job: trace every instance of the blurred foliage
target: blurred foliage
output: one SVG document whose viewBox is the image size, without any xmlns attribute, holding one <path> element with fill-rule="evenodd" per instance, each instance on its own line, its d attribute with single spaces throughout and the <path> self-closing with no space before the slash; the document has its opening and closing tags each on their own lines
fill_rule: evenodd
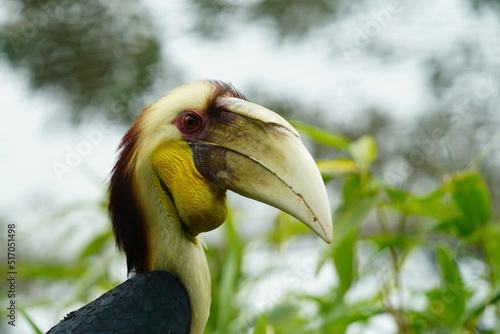
<svg viewBox="0 0 500 334">
<path fill-rule="evenodd" d="M 83 117 L 93 114 L 102 115 L 104 111 L 124 122 L 136 114 L 142 104 L 140 98 L 149 89 L 161 71 L 160 56 L 160 45 L 150 16 L 138 1 L 132 0 L 109 2 L 100 0 L 84 1 L 71 1 L 40 0 L 36 1 L 23 1 L 18 15 L 12 15 L 13 20 L 1 28 L 0 49 L 14 66 L 28 69 L 33 87 L 37 89 L 49 87 L 61 92 L 72 102 L 71 120 L 79 123 Z"/>
<path fill-rule="evenodd" d="M 315 303 L 317 313 L 305 315 L 295 312 L 288 313 L 288 318 L 273 321 L 270 316 L 274 309 L 269 310 L 268 316 L 259 316 L 254 333 L 344 333 L 353 324 L 368 324 L 371 319 L 382 314 L 389 315 L 396 326 L 398 333 L 497 333 L 500 325 L 499 290 L 497 244 L 500 223 L 498 212 L 493 212 L 490 194 L 482 176 L 474 168 L 447 175 L 444 181 L 433 190 L 424 194 L 409 192 L 393 187 L 380 177 L 371 173 L 370 166 L 377 154 L 376 147 L 371 137 L 364 136 L 350 143 L 344 150 L 357 168 L 348 174 L 341 168 L 342 173 L 328 173 L 328 175 L 342 175 L 343 187 L 341 201 L 334 213 L 334 241 L 332 246 L 325 249 L 318 266 L 318 271 L 332 262 L 339 280 L 320 296 L 304 295 L 297 291 L 289 292 L 295 298 L 297 305 L 305 301 Z M 437 272 L 423 272 L 420 277 L 410 277 L 404 272 L 409 268 L 421 265 L 410 257 L 415 253 L 425 253 L 437 268 Z M 369 281 L 377 286 L 368 295 L 358 299 L 349 295 L 361 285 Z M 315 131 L 308 125 L 305 133 L 327 145 L 338 146 L 336 136 L 332 134 L 333 141 L 329 144 L 325 142 L 324 130 Z M 412 279 L 436 280 L 437 285 L 425 288 L 413 286 Z M 472 261 L 481 263 L 482 272 L 475 272 L 472 278 L 467 272 L 466 264 Z M 289 322 L 305 325 L 292 331 L 286 326 Z M 424 300 L 419 307 L 410 301 L 418 297 Z M 486 291 L 481 291 L 480 286 L 487 286 Z M 289 238 L 295 238 L 297 234 L 290 234 Z M 276 305 L 277 310 L 285 305 Z"/>
<path fill-rule="evenodd" d="M 342 151 L 342 157 L 318 162 L 326 182 L 341 182 L 341 198 L 333 213 L 334 243 L 322 248 L 316 261 L 316 272 L 334 272 L 337 279 L 329 281 L 325 290 L 319 294 L 305 293 L 301 288 L 301 275 L 282 280 L 283 295 L 267 304 L 267 309 L 252 309 L 247 300 L 258 285 L 266 285 L 270 271 L 248 273 L 244 269 L 246 258 L 256 241 L 271 252 L 302 239 L 311 237 L 311 231 L 283 212 L 277 215 L 274 227 L 257 240 L 249 240 L 241 235 L 232 212 L 223 226 L 221 242 L 208 247 L 206 252 L 212 276 L 212 309 L 206 333 L 281 333 L 294 334 L 345 333 L 352 326 L 368 326 L 375 317 L 384 316 L 402 333 L 497 333 L 500 326 L 500 259 L 499 255 L 500 219 L 492 204 L 489 190 L 481 174 L 474 168 L 448 174 L 439 185 L 427 193 L 411 192 L 392 186 L 381 176 L 373 173 L 372 168 L 377 159 L 377 146 L 372 136 L 366 135 L 354 140 L 296 121 L 295 126 L 305 135 L 331 150 Z M 25 308 L 28 317 L 31 308 L 41 306 L 63 309 L 78 302 L 84 303 L 95 297 L 96 289 L 101 293 L 118 283 L 110 281 L 109 270 L 110 261 L 116 261 L 112 234 L 107 230 L 90 239 L 73 258 L 65 261 L 42 262 L 37 258 L 24 260 L 19 268 L 24 286 L 47 290 L 55 286 L 64 286 L 65 298 L 55 304 L 53 300 L 34 300 Z M 105 214 L 106 201 L 88 208 Z M 424 254 L 429 263 L 422 263 L 415 259 L 416 254 Z M 274 274 L 284 267 L 281 263 L 272 263 Z M 360 296 L 355 293 L 364 285 L 372 286 Z M 63 213 L 59 218 L 61 222 L 66 218 Z"/>
<path fill-rule="evenodd" d="M 500 1 L 498 0 L 470 0 L 474 6 L 475 9 L 480 9 L 486 6 L 491 6 L 497 9 L 500 9 Z"/>
<path fill-rule="evenodd" d="M 244 22 L 245 26 L 266 27 L 281 40 L 290 39 L 295 41 L 310 38 L 322 38 L 321 33 L 314 35 L 324 27 L 338 20 L 343 15 L 347 14 L 353 9 L 364 6 L 366 0 L 347 1 L 343 0 L 257 0 L 245 2 L 240 0 L 188 0 L 193 5 L 196 18 L 194 25 L 195 31 L 206 38 L 222 38 L 232 26 L 230 23 L 239 22 Z M 467 0 L 476 11 L 483 9 L 500 11 L 500 0 Z M 379 51 L 375 44 L 366 49 L 374 54 L 380 53 L 385 58 L 390 52 L 386 49 L 389 45 L 384 45 Z M 399 7 L 406 2 L 400 0 L 386 3 L 386 6 Z"/>
<path fill-rule="evenodd" d="M 321 0 L 317 1 L 301 0 L 286 1 L 278 0 L 263 0 L 247 2 L 228 0 L 189 0 L 196 9 L 196 31 L 206 37 L 218 37 L 223 36 L 226 30 L 230 26 L 227 24 L 230 19 L 244 20 L 249 24 L 263 25 L 268 26 L 282 38 L 287 37 L 303 38 L 309 32 L 314 29 L 334 20 L 340 11 L 346 9 L 348 1 L 342 0 Z"/>
</svg>

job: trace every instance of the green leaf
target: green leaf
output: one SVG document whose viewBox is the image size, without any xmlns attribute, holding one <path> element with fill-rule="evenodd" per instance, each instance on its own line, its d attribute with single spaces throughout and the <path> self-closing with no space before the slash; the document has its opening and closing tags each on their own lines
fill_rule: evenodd
<svg viewBox="0 0 500 334">
<path fill-rule="evenodd" d="M 386 193 L 391 201 L 390 204 L 399 209 L 404 209 L 406 203 L 410 196 L 410 194 L 406 192 L 392 187 L 385 184 L 383 188 Z"/>
<path fill-rule="evenodd" d="M 448 190 L 461 213 L 460 219 L 455 219 L 456 228 L 461 234 L 468 235 L 474 232 L 479 228 L 487 224 L 490 218 L 492 210 L 490 195 L 486 185 L 481 175 L 474 171 L 468 171 L 450 176 L 447 181 Z"/>
<path fill-rule="evenodd" d="M 333 222 L 334 232 L 334 243 L 341 240 L 346 237 L 351 233 L 353 229 L 357 229 L 359 225 L 373 208 L 374 208 L 376 203 L 374 199 L 370 198 L 358 198 L 357 200 L 350 203 L 344 206 L 339 208 L 336 212 L 334 216 Z"/>
<path fill-rule="evenodd" d="M 34 333 L 39 334 L 44 334 L 34 322 L 33 320 L 24 309 L 25 308 L 19 308 L 19 310 L 20 312 L 27 321 L 34 332 Z"/>
<path fill-rule="evenodd" d="M 224 263 L 220 285 L 219 296 L 218 324 L 220 329 L 224 331 L 228 328 L 230 319 L 228 310 L 231 310 L 232 304 L 232 300 L 234 296 L 235 285 L 237 276 L 238 266 L 238 262 L 237 253 L 230 250 L 228 250 L 227 256 Z"/>
<path fill-rule="evenodd" d="M 481 232 L 481 239 L 483 247 L 483 251 L 486 258 L 486 263 L 489 263 L 490 276 L 492 283 L 500 286 L 500 241 L 500 223 L 487 225 Z"/>
<path fill-rule="evenodd" d="M 50 263 L 38 261 L 23 261 L 18 264 L 19 272 L 23 272 L 23 279 L 45 281 L 55 281 L 75 279 L 81 276 L 85 271 L 87 269 L 85 264 L 81 261 L 77 261 L 70 265 L 67 263 Z"/>
<path fill-rule="evenodd" d="M 333 254 L 333 259 L 339 281 L 339 285 L 337 289 L 339 298 L 343 297 L 352 285 L 356 275 L 356 251 L 355 247 L 357 239 L 358 229 L 352 229 L 350 233 L 345 236 L 342 240 L 334 245 Z"/>
<path fill-rule="evenodd" d="M 317 161 L 317 165 L 320 172 L 324 178 L 334 178 L 342 176 L 348 174 L 357 172 L 357 166 L 352 160 L 346 159 L 333 159 L 329 160 Z"/>
<path fill-rule="evenodd" d="M 305 123 L 299 122 L 291 122 L 292 125 L 298 130 L 302 132 L 316 142 L 323 145 L 336 149 L 340 149 L 344 150 L 348 148 L 350 141 L 348 138 L 340 134 L 334 133 Z"/>
<path fill-rule="evenodd" d="M 472 307 L 470 307 L 464 316 L 461 322 L 463 324 L 470 326 L 471 322 L 473 324 L 477 322 L 477 320 L 483 313 L 487 306 L 497 304 L 500 300 L 500 284 L 492 287 L 491 291 L 488 296 L 487 296 L 477 303 Z M 497 317 L 497 325 L 499 321 Z M 497 329 L 500 327 L 496 327 Z"/>
<path fill-rule="evenodd" d="M 87 257 L 101 253 L 106 246 L 113 242 L 113 235 L 111 231 L 110 230 L 106 230 L 105 232 L 101 234 L 96 236 L 95 238 L 91 240 L 83 250 L 80 255 L 80 258 L 83 259 Z"/>
<path fill-rule="evenodd" d="M 358 165 L 361 170 L 367 170 L 371 164 L 376 158 L 377 154 L 377 149 L 375 141 L 373 137 L 369 135 L 365 135 L 349 145 L 349 151 L 354 160 Z"/>
<path fill-rule="evenodd" d="M 451 250 L 447 245 L 441 244 L 436 251 L 437 262 L 439 266 L 441 275 L 441 288 L 433 291 L 429 294 L 430 300 L 429 309 L 437 321 L 444 328 L 452 329 L 456 328 L 460 325 L 458 321 L 465 313 L 468 294 L 466 290 L 458 267 Z"/>
<path fill-rule="evenodd" d="M 295 303 L 289 301 L 285 301 L 280 303 L 267 312 L 267 323 L 266 330 L 268 334 L 276 333 L 299 334 L 308 334 L 312 333 L 306 329 L 307 325 L 311 323 L 311 320 L 304 318 L 300 311 L 301 311 L 301 307 Z"/>
<path fill-rule="evenodd" d="M 451 221 L 457 217 L 459 213 L 455 205 L 447 197 L 446 187 L 441 186 L 426 194 L 422 195 L 415 194 L 395 189 L 389 186 L 384 186 L 384 190 L 388 196 L 390 201 L 385 204 L 390 206 L 408 215 L 418 215 L 436 219 L 442 221 Z"/>
<path fill-rule="evenodd" d="M 309 227 L 302 223 L 298 220 L 290 215 L 284 212 L 280 211 L 276 216 L 274 223 L 273 228 L 266 236 L 266 240 L 274 244 L 279 247 L 285 242 L 295 237 L 306 235 L 311 235 L 311 231 Z"/>
<path fill-rule="evenodd" d="M 445 284 L 445 288 L 454 290 L 458 292 L 464 292 L 464 287 L 459 269 L 456 263 L 452 252 L 448 246 L 442 243 L 437 249 L 436 253 L 438 262 L 440 269 L 443 282 Z"/>
<path fill-rule="evenodd" d="M 266 315 L 264 314 L 262 314 L 259 318 L 254 328 L 253 333 L 254 334 L 265 334 L 267 333 L 266 328 L 267 330 L 267 324 Z"/>
<path fill-rule="evenodd" d="M 334 239 L 330 255 L 330 250 L 323 255 L 318 264 L 318 271 L 322 266 L 327 258 L 331 257 L 337 270 L 340 281 L 340 298 L 349 289 L 356 275 L 356 257 L 355 246 L 359 229 L 359 224 L 363 221 L 366 216 L 375 206 L 375 201 L 370 198 L 361 198 L 338 209 L 334 216 Z"/>
<path fill-rule="evenodd" d="M 453 210 L 453 205 L 446 198 L 446 194 L 443 187 L 439 187 L 427 194 L 422 196 L 414 195 L 408 197 L 407 207 L 408 213 L 434 218 L 441 220 L 449 220 L 456 216 L 456 210 Z"/>
<path fill-rule="evenodd" d="M 370 299 L 365 299 L 358 302 L 345 303 L 336 301 L 326 301 L 321 305 L 320 310 L 321 317 L 323 321 L 322 329 L 320 333 L 346 333 L 349 326 L 354 323 L 363 323 L 369 321 L 369 319 L 377 315 L 385 312 L 380 306 L 380 302 L 375 298 L 368 298 Z"/>
<path fill-rule="evenodd" d="M 355 202 L 361 198 L 367 197 L 370 191 L 369 190 L 362 181 L 362 178 L 360 174 L 354 174 L 345 178 L 345 182 L 342 191 L 342 198 L 345 206 L 346 205 L 352 202 Z"/>
<path fill-rule="evenodd" d="M 267 316 L 267 321 L 270 323 L 289 322 L 290 319 L 297 318 L 299 311 L 300 310 L 298 306 L 291 303 L 285 304 L 284 303 L 278 305 L 270 310 Z"/>
<path fill-rule="evenodd" d="M 418 238 L 419 236 L 414 233 L 409 233 L 403 234 L 399 232 L 395 231 L 383 231 L 378 233 L 374 233 L 367 235 L 362 238 L 364 240 L 369 240 L 375 243 L 379 251 L 386 248 L 391 247 L 397 247 L 406 251 L 408 251 L 412 248 L 414 244 L 418 244 Z"/>
<path fill-rule="evenodd" d="M 213 285 L 217 295 L 212 306 L 213 311 L 212 313 L 216 321 L 215 326 L 221 333 L 229 332 L 230 323 L 235 315 L 235 301 L 234 296 L 237 290 L 237 283 L 241 273 L 241 265 L 243 253 L 243 242 L 237 232 L 231 212 L 229 212 L 228 216 L 223 226 L 225 247 L 223 253 L 223 258 L 219 269 L 220 273 L 218 280 L 214 280 Z"/>
</svg>

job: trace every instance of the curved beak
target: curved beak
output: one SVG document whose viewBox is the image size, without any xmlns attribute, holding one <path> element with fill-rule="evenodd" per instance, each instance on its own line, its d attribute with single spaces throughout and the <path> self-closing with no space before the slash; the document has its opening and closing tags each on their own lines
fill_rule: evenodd
<svg viewBox="0 0 500 334">
<path fill-rule="evenodd" d="M 298 133 L 289 123 L 276 113 L 259 105 L 231 97 L 220 97 L 217 102 L 219 109 L 214 114 L 209 116 L 209 126 L 203 135 L 190 142 L 196 167 L 203 176 L 219 185 L 245 196 L 273 206 L 286 212 L 300 220 L 329 244 L 332 240 L 332 219 L 327 194 L 321 175 L 313 159 L 303 144 Z"/>
</svg>

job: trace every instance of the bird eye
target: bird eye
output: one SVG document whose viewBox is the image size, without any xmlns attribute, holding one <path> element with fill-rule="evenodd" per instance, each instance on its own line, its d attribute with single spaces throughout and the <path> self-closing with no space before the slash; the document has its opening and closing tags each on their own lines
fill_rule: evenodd
<svg viewBox="0 0 500 334">
<path fill-rule="evenodd" d="M 193 134 L 197 132 L 202 128 L 204 122 L 203 116 L 195 112 L 189 111 L 180 115 L 176 122 L 178 127 L 183 133 L 188 134 Z"/>
</svg>

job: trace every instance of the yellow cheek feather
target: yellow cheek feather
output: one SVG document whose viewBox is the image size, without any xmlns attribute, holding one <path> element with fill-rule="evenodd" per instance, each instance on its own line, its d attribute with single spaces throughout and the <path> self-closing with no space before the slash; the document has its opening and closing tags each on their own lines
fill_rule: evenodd
<svg viewBox="0 0 500 334">
<path fill-rule="evenodd" d="M 166 211 L 187 228 L 190 233 L 195 236 L 201 232 L 213 230 L 222 224 L 227 216 L 227 203 L 225 191 L 214 183 L 205 179 L 197 170 L 193 161 L 191 148 L 187 143 L 181 140 L 173 140 L 159 145 L 153 153 L 151 159 L 152 169 L 158 176 L 153 176 L 158 192 Z"/>
</svg>

